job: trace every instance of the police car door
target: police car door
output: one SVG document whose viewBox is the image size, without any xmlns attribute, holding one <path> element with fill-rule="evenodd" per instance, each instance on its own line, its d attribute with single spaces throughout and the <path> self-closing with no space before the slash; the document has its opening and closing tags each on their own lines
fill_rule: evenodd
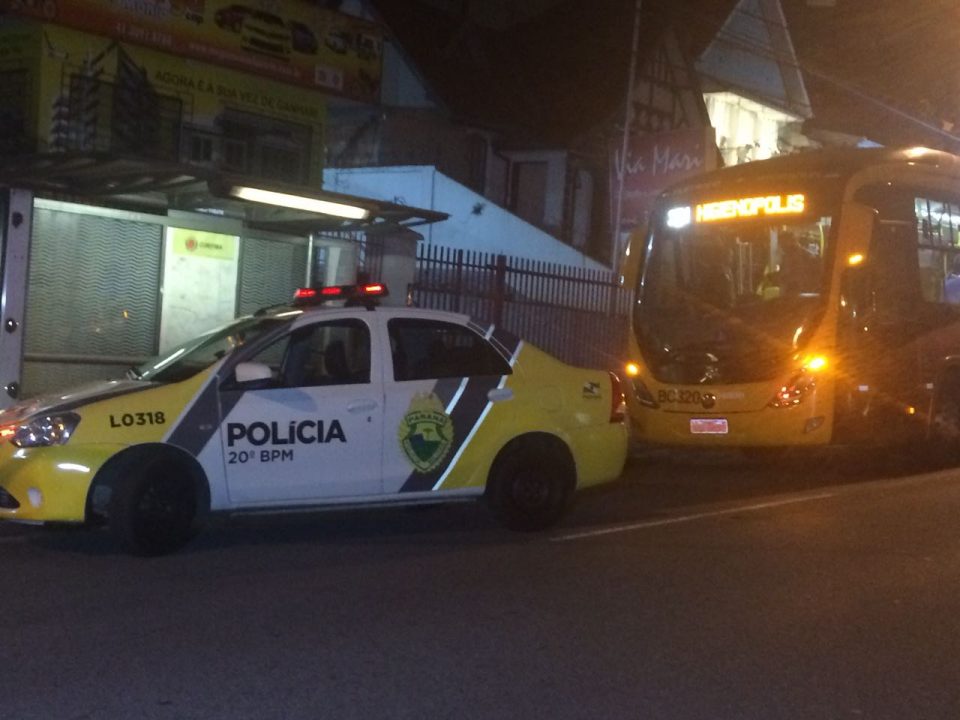
<svg viewBox="0 0 960 720">
<path fill-rule="evenodd" d="M 492 403 L 510 399 L 512 392 L 504 386 L 506 378 L 512 372 L 509 362 L 497 352 L 479 330 L 459 323 L 435 318 L 406 316 L 390 318 L 387 323 L 392 365 L 384 380 L 385 399 L 384 492 L 388 494 L 427 492 L 450 489 L 444 485 L 451 470 L 485 418 Z"/>
<path fill-rule="evenodd" d="M 364 318 L 346 317 L 315 322 L 298 322 L 291 332 L 237 366 L 221 388 L 221 433 L 228 490 L 232 504 L 308 503 L 333 497 L 367 496 L 381 493 L 382 403 L 382 375 L 377 347 L 378 338 Z M 261 380 L 237 381 L 256 374 L 270 376 Z"/>
</svg>

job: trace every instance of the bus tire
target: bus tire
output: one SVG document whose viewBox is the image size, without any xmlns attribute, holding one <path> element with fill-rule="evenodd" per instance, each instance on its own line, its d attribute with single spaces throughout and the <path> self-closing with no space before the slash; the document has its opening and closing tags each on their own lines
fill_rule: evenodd
<svg viewBox="0 0 960 720">
<path fill-rule="evenodd" d="M 488 484 L 488 495 L 495 511 L 503 525 L 512 530 L 529 532 L 546 529 L 556 524 L 570 505 L 576 482 L 575 465 L 567 447 L 560 440 L 547 435 L 534 435 L 516 439 L 501 451 L 492 467 Z"/>
<path fill-rule="evenodd" d="M 155 461 L 130 471 L 116 483 L 110 502 L 108 518 L 110 530 L 123 548 L 132 554 L 140 556 L 157 556 L 179 550 L 197 533 L 200 513 L 196 483 L 183 466 L 169 461 Z"/>
</svg>

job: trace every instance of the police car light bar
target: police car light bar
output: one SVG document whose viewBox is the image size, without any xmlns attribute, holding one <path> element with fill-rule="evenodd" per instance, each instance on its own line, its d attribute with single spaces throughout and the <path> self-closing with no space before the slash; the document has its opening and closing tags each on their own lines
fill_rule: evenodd
<svg viewBox="0 0 960 720">
<path fill-rule="evenodd" d="M 307 288 L 298 288 L 294 295 L 294 304 L 306 304 L 319 303 L 329 300 L 343 299 L 348 300 L 356 300 L 371 299 L 388 296 L 387 287 L 381 283 L 369 283 L 360 285 L 329 286 L 318 288 L 311 287 Z"/>
</svg>

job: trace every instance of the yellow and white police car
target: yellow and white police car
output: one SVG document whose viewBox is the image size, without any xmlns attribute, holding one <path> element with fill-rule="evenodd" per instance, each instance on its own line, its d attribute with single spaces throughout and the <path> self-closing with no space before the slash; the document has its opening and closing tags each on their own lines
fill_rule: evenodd
<svg viewBox="0 0 960 720">
<path fill-rule="evenodd" d="M 28 400 L 0 413 L 0 519 L 29 522 L 107 524 L 124 546 L 138 555 L 173 551 L 189 540 L 210 512 L 298 509 L 315 506 L 430 502 L 486 496 L 509 528 L 543 529 L 559 519 L 575 489 L 617 479 L 625 462 L 627 441 L 620 381 L 611 372 L 573 368 L 496 327 L 479 325 L 462 315 L 418 309 L 377 307 L 371 299 L 386 292 L 381 284 L 299 290 L 293 305 L 266 309 L 208 333 L 134 370 L 123 380 L 104 382 L 55 397 Z"/>
</svg>

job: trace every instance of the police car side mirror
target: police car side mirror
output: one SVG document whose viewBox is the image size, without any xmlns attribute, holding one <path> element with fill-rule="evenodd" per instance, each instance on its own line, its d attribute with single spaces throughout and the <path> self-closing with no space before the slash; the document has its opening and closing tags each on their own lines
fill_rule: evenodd
<svg viewBox="0 0 960 720">
<path fill-rule="evenodd" d="M 235 369 L 235 379 L 237 384 L 244 384 L 256 382 L 268 381 L 272 380 L 272 372 L 269 366 L 261 363 L 251 362 L 240 362 Z"/>
</svg>

